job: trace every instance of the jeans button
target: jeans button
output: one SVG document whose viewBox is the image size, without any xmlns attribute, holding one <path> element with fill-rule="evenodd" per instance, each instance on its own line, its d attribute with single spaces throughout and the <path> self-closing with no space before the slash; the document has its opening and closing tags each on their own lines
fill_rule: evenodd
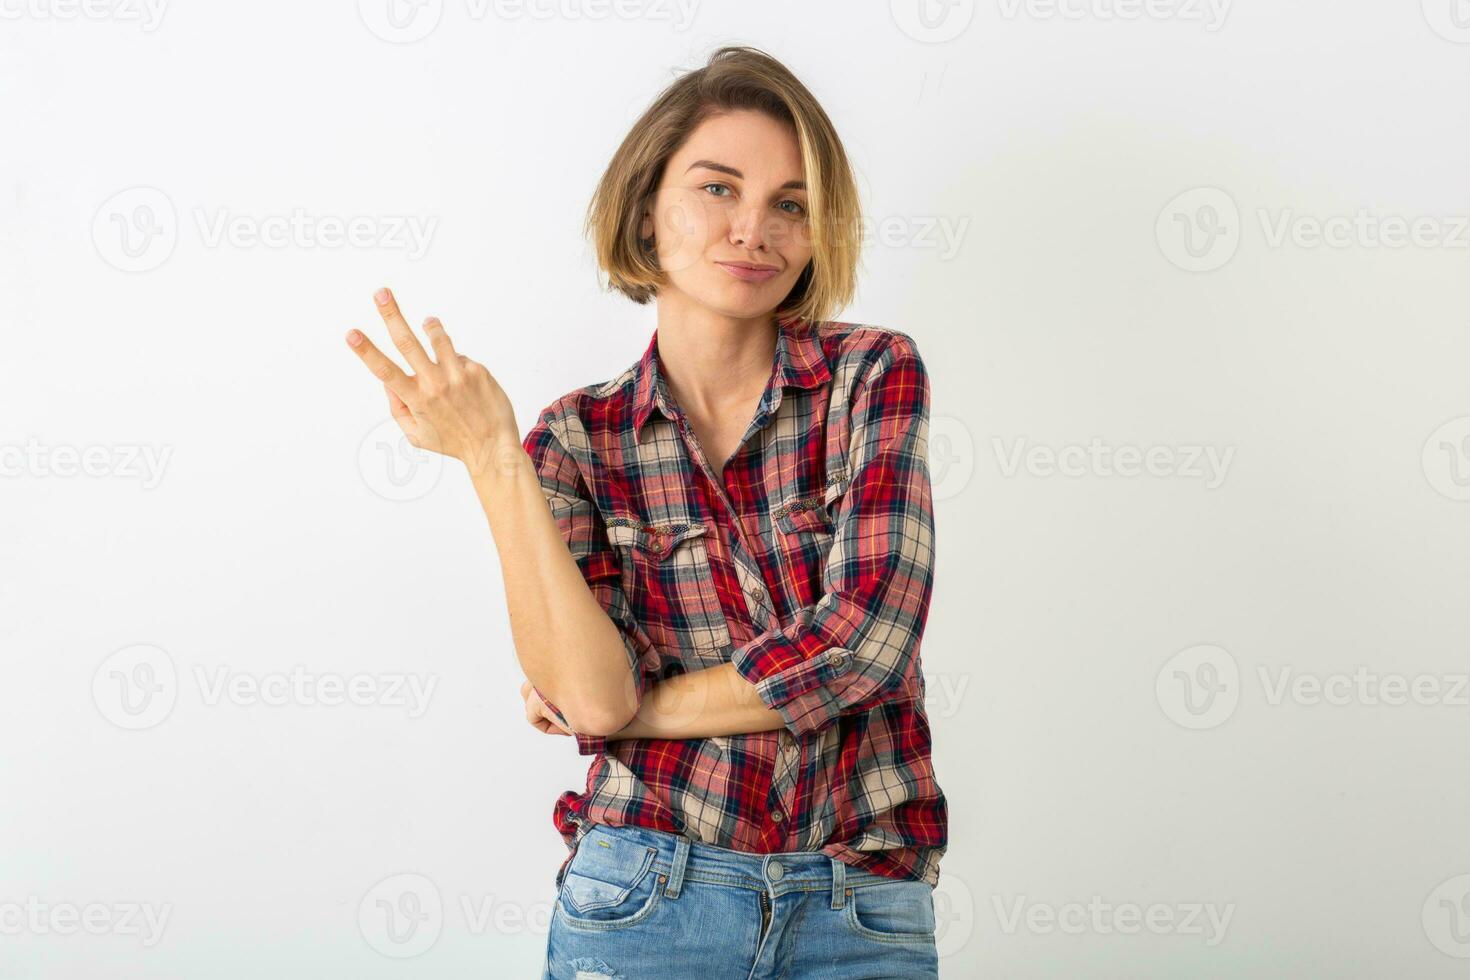
<svg viewBox="0 0 1470 980">
<path fill-rule="evenodd" d="M 783 868 L 779 861 L 773 860 L 768 864 L 768 875 L 773 881 L 780 880 L 784 872 Z"/>
</svg>

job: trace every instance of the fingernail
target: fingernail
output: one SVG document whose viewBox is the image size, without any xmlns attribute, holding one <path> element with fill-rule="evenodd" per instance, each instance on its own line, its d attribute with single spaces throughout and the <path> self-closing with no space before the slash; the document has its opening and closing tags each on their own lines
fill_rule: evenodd
<svg viewBox="0 0 1470 980">
<path fill-rule="evenodd" d="M 374 294 L 374 299 L 379 306 L 387 305 L 391 299 L 391 295 L 388 289 L 386 287 L 378 289 Z"/>
<path fill-rule="evenodd" d="M 358 330 L 354 329 L 347 333 L 347 341 L 351 346 L 356 347 L 362 342 L 363 336 Z"/>
</svg>

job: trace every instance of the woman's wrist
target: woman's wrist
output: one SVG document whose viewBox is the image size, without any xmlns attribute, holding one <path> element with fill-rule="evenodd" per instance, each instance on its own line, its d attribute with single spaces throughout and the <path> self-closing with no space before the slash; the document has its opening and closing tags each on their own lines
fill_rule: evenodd
<svg viewBox="0 0 1470 980">
<path fill-rule="evenodd" d="M 500 481 L 515 478 L 520 470 L 527 468 L 530 458 L 516 432 L 488 433 L 478 439 L 476 445 L 467 450 L 461 459 L 472 478 L 477 481 L 481 479 Z"/>
</svg>

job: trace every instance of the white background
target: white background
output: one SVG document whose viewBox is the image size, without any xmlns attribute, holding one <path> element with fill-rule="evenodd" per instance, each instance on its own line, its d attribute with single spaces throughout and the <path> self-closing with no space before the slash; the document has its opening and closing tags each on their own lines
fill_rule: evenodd
<svg viewBox="0 0 1470 980">
<path fill-rule="evenodd" d="M 931 368 L 938 570 L 923 655 L 938 777 L 950 803 L 950 843 L 937 896 L 943 977 L 1446 977 L 1463 975 L 1470 946 L 1466 590 L 1470 584 L 1469 185 L 1470 7 L 1462 0 L 1395 2 L 988 0 L 933 5 L 739 2 L 482 8 L 470 0 L 431 1 L 394 30 L 382 2 L 62 6 L 65 0 L 0 0 L 0 977 L 537 977 L 563 844 L 550 821 L 556 795 L 582 786 L 589 759 L 525 724 L 494 544 L 461 465 L 381 456 L 386 400 L 342 338 L 355 325 L 388 347 L 370 292 L 390 284 L 413 324 L 432 314 L 507 387 L 524 431 L 557 395 L 622 371 L 648 344 L 655 312 L 600 291 L 580 221 L 596 180 L 629 125 L 678 68 L 696 68 L 719 43 L 754 43 L 787 62 L 828 109 L 853 158 L 872 225 L 858 301 L 837 318 L 907 331 Z M 214 696 L 218 679 L 262 680 L 299 670 L 309 678 L 385 685 L 408 674 L 435 685 L 426 707 Z M 257 240 L 298 209 L 309 222 L 365 220 L 363 242 Z M 410 890 L 426 902 L 414 937 L 384 935 L 382 907 Z M 119 678 L 147 681 L 152 667 L 153 716 L 128 714 Z M 1163 448 L 1152 472 L 1118 473 L 1111 452 Z M 160 936 L 128 916 L 129 903 L 168 914 Z M 91 450 L 94 475 L 68 471 L 67 454 Z M 419 255 L 395 224 L 430 228 Z M 1331 700 L 1292 683 L 1325 681 Z"/>
</svg>

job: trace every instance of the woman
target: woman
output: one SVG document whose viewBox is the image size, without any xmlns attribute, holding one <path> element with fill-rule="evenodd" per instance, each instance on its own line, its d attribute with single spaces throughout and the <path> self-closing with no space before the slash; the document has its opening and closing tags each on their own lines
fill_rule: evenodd
<svg viewBox="0 0 1470 980">
<path fill-rule="evenodd" d="M 547 945 L 548 978 L 937 977 L 933 888 L 947 843 L 947 805 L 934 776 L 918 651 L 932 585 L 933 525 L 927 461 L 928 376 L 913 339 L 901 331 L 824 319 L 853 295 L 860 224 L 855 183 L 833 125 L 805 87 L 781 63 L 752 48 L 726 47 L 670 85 L 635 124 L 607 168 L 588 212 L 588 228 L 611 285 L 639 304 L 657 300 L 657 327 L 640 361 L 609 381 L 575 390 L 548 406 L 522 440 L 505 394 L 484 367 L 457 353 L 437 319 L 424 321 L 436 358 L 424 352 L 385 289 L 378 308 L 415 374 L 407 375 L 354 330 L 348 341 L 386 386 L 393 413 L 413 443 L 466 461 L 500 553 L 528 720 L 544 733 L 574 735 L 580 753 L 594 756 L 584 792 L 561 794 L 553 818 L 568 847 Z"/>
</svg>

